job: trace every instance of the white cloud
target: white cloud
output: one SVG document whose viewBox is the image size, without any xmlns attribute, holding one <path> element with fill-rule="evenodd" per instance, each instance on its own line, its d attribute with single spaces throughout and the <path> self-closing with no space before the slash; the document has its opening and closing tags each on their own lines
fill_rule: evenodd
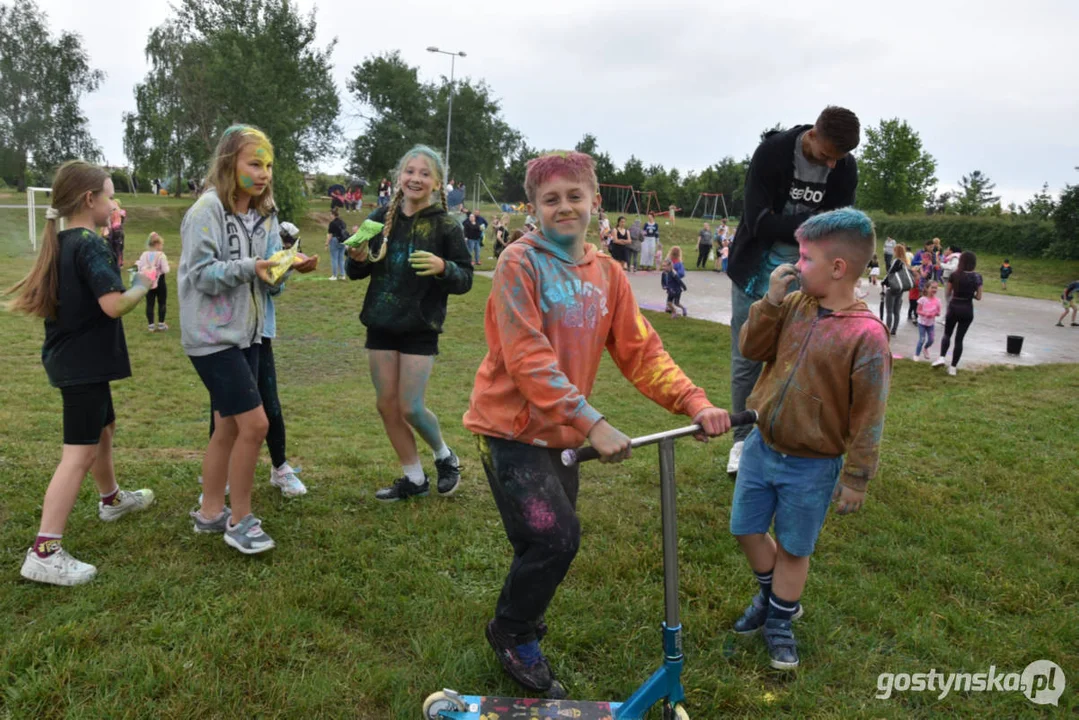
<svg viewBox="0 0 1079 720">
<path fill-rule="evenodd" d="M 334 80 L 343 94 L 349 70 L 370 54 L 396 49 L 428 79 L 448 74 L 449 58 L 424 52 L 429 44 L 469 53 L 457 62 L 457 74 L 486 80 L 502 101 L 505 118 L 535 147 L 569 147 L 590 131 L 618 163 L 635 154 L 646 162 L 699 170 L 728 154 L 739 158 L 752 152 L 763 127 L 811 122 L 825 104 L 850 106 L 867 125 L 892 116 L 907 119 L 937 160 L 940 185 L 954 185 L 962 175 L 979 168 L 997 182 L 1004 203 L 1024 201 L 1047 180 L 1054 191 L 1079 180 L 1079 138 L 1074 125 L 1079 113 L 1079 45 L 1073 38 L 1079 23 L 1079 3 L 1068 0 L 911 1 L 887 4 L 837 0 L 754 5 L 733 0 L 607 3 L 596 0 L 551 0 L 529 3 L 428 0 L 352 3 L 299 0 L 301 10 L 316 8 L 321 45 L 338 36 Z M 132 88 L 147 72 L 143 49 L 148 31 L 169 16 L 168 0 L 84 3 L 74 0 L 46 0 L 52 26 L 82 33 L 94 65 L 109 73 L 101 90 L 87 98 L 84 109 L 110 163 L 123 162 L 121 113 L 134 109 Z M 349 140 L 363 127 L 352 102 L 343 103 Z M 342 159 L 330 159 L 326 167 L 343 165 Z"/>
</svg>

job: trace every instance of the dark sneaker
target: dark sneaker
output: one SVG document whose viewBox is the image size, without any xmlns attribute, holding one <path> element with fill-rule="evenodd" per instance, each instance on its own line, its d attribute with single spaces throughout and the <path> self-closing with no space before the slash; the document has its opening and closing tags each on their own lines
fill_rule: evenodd
<svg viewBox="0 0 1079 720">
<path fill-rule="evenodd" d="M 763 627 L 768 615 L 768 605 L 759 591 L 753 598 L 750 605 L 732 627 L 734 633 L 742 635 L 754 634 Z M 796 620 L 802 617 L 804 611 L 800 603 L 792 620 Z"/>
<path fill-rule="evenodd" d="M 460 480 L 460 465 L 459 458 L 451 451 L 450 456 L 442 460 L 435 460 L 438 478 L 437 483 L 437 489 L 440 496 L 450 496 L 457 490 Z"/>
<path fill-rule="evenodd" d="M 799 663 L 796 641 L 792 629 L 792 621 L 770 618 L 764 622 L 763 635 L 768 651 L 770 659 L 770 664 L 773 668 L 781 670 L 792 670 L 798 667 Z"/>
<path fill-rule="evenodd" d="M 424 481 L 421 485 L 415 485 L 407 476 L 403 476 L 397 479 L 391 487 L 378 490 L 375 495 L 377 500 L 385 502 L 395 502 L 401 500 L 406 500 L 412 497 L 423 497 L 428 495 L 430 488 L 429 480 L 426 475 Z"/>
<path fill-rule="evenodd" d="M 494 650 L 505 672 L 513 679 L 524 687 L 537 692 L 546 692 L 551 688 L 553 680 L 550 666 L 540 650 L 538 639 L 519 644 L 515 636 L 501 632 L 496 626 L 496 622 L 492 620 L 487 624 L 486 635 L 489 643 Z"/>
</svg>

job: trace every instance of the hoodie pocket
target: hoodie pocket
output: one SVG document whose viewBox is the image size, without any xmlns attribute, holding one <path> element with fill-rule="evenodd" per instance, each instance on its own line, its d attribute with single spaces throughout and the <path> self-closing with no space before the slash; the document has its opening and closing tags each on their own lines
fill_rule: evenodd
<svg viewBox="0 0 1079 720">
<path fill-rule="evenodd" d="M 792 384 L 789 388 L 773 427 L 773 436 L 779 446 L 793 452 L 800 450 L 806 450 L 816 453 L 828 452 L 824 447 L 824 436 L 821 429 L 822 401 Z"/>
</svg>

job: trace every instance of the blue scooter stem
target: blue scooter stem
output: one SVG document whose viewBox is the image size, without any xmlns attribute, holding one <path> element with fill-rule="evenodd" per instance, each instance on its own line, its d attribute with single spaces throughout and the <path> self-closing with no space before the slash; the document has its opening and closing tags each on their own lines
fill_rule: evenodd
<svg viewBox="0 0 1079 720">
<path fill-rule="evenodd" d="M 698 423 L 690 426 L 636 438 L 631 440 L 631 448 L 637 448 L 657 443 L 664 439 L 669 438 L 673 439 L 701 432 L 701 427 Z M 564 466 L 568 467 L 599 458 L 599 454 L 592 446 L 575 449 L 568 449 L 563 451 L 561 457 Z M 750 409 L 730 415 L 731 427 L 755 424 L 758 418 L 757 411 Z"/>
</svg>

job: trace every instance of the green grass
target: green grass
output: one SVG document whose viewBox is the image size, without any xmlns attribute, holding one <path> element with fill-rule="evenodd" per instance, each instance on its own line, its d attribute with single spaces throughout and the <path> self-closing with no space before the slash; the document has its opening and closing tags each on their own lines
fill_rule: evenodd
<svg viewBox="0 0 1079 720">
<path fill-rule="evenodd" d="M 0 359 L 5 370 L 0 439 L 0 718 L 282 717 L 417 718 L 425 695 L 446 686 L 473 693 L 513 694 L 482 636 L 511 555 L 470 438 L 460 423 L 484 348 L 482 316 L 490 281 L 477 277 L 472 294 L 454 299 L 428 399 L 466 467 L 459 495 L 384 508 L 371 495 L 399 471 L 374 409 L 357 315 L 366 284 L 293 278 L 279 302 L 276 353 L 292 461 L 303 466 L 310 494 L 289 502 L 267 483 L 268 459 L 259 465 L 254 503 L 279 547 L 265 556 L 244 559 L 215 537 L 194 536 L 185 513 L 194 505 L 207 425 L 207 395 L 180 347 L 175 292 L 169 310 L 170 334 L 144 333 L 140 308 L 125 321 L 135 378 L 112 385 L 119 420 L 115 453 L 118 475 L 126 487 L 152 487 L 159 500 L 146 514 L 109 525 L 96 520 L 96 491 L 87 481 L 68 525 L 65 546 L 100 569 L 94 583 L 70 590 L 21 582 L 17 570 L 36 529 L 44 490 L 60 454 L 61 402 L 40 368 L 41 322 L 0 313 Z M 880 672 L 1021 671 L 1031 660 L 1053 659 L 1069 677 L 1061 707 L 1079 712 L 1079 618 L 1075 416 L 1079 413 L 1079 367 L 997 368 L 947 378 L 925 366 L 899 363 L 893 383 L 879 476 L 872 482 L 864 511 L 853 516 L 828 518 L 805 591 L 806 617 L 797 625 L 803 666 L 794 676 L 769 671 L 760 639 L 737 639 L 727 631 L 755 589 L 751 573 L 727 530 L 732 487 L 723 470 L 730 441 L 678 444 L 680 560 L 688 703 L 693 718 L 1052 717 L 1016 693 L 900 693 L 886 701 L 873 699 Z M 656 456 L 650 448 L 620 466 L 589 465 L 581 474 L 582 549 L 547 616 L 552 631 L 544 646 L 576 698 L 624 699 L 659 663 L 663 609 Z M 729 334 L 721 326 L 693 320 L 660 324 L 669 352 L 718 405 L 729 402 Z M 592 398 L 615 425 L 634 435 L 682 424 L 636 393 L 605 359 Z M 151 228 L 166 236 L 171 257 L 178 258 L 178 226 L 184 203 L 129 201 L 128 260 L 133 260 Z M 7 286 L 30 266 L 24 218 L 9 210 L 0 217 L 0 284 Z M 300 222 L 305 237 L 322 239 L 322 216 Z"/>
</svg>

